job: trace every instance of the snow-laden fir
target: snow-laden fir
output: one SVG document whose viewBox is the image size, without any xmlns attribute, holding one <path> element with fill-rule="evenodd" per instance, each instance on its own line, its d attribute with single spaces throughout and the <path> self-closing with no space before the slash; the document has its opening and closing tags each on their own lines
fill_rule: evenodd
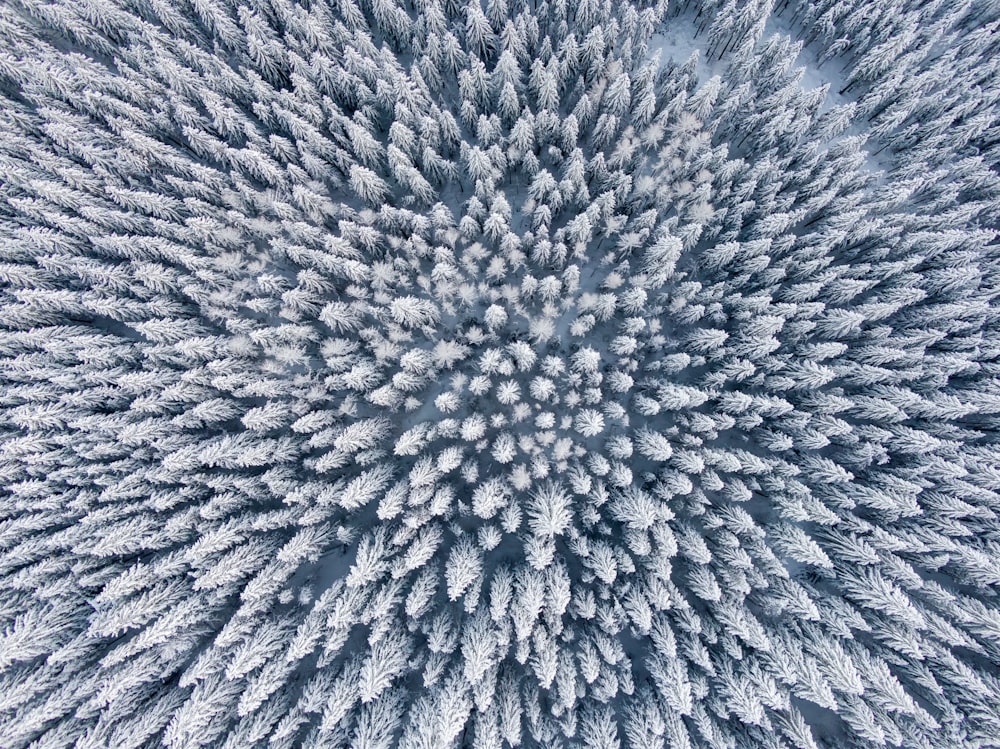
<svg viewBox="0 0 1000 749">
<path fill-rule="evenodd" d="M 735 749 L 849 748 L 986 749 L 1000 737 L 1000 348 L 998 280 L 1000 4 L 992 0 L 633 0 L 6 0 L 0 13 L 0 747 L 171 747 Z"/>
</svg>

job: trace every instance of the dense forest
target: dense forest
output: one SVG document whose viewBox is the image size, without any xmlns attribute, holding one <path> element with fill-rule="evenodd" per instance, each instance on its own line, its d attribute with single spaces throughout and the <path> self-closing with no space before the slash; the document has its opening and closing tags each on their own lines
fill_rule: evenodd
<svg viewBox="0 0 1000 749">
<path fill-rule="evenodd" d="M 983 0 L 4 0 L 0 19 L 0 748 L 41 748 L 674 749 L 987 749 L 1000 737 L 1000 75 L 1000 1 Z"/>
</svg>

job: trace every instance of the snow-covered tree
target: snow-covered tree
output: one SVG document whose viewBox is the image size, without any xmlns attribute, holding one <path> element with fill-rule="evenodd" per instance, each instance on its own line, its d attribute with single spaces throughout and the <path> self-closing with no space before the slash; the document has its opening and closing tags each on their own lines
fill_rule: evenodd
<svg viewBox="0 0 1000 749">
<path fill-rule="evenodd" d="M 1000 733 L 997 584 L 997 211 L 998 181 L 996 3 L 845 0 L 663 3 L 341 0 L 335 3 L 91 2 L 9 2 L 0 15 L 0 409 L 0 746 L 441 747 L 986 747 Z"/>
</svg>

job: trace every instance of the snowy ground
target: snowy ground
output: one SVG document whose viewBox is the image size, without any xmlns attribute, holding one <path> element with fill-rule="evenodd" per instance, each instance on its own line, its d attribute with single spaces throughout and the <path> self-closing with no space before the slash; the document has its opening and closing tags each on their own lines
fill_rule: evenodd
<svg viewBox="0 0 1000 749">
<path fill-rule="evenodd" d="M 701 83 L 716 75 L 725 76 L 726 60 L 707 59 L 704 34 L 696 38 L 697 26 L 689 15 L 668 18 L 663 29 L 652 37 L 649 46 L 649 56 L 659 53 L 661 64 L 683 65 L 697 52 L 699 57 L 696 69 Z M 796 60 L 796 65 L 802 69 L 801 87 L 806 92 L 825 86 L 829 87 L 820 112 L 825 112 L 834 107 L 856 101 L 857 97 L 850 94 L 841 94 L 843 61 L 837 57 L 819 63 L 819 50 L 804 45 Z M 776 34 L 788 36 L 794 41 L 797 37 L 797 30 L 782 17 L 772 14 L 767 20 L 763 37 L 765 40 Z M 867 168 L 874 172 L 890 172 L 892 168 L 891 160 L 884 154 L 876 154 L 877 146 L 866 144 L 865 149 L 869 155 L 866 161 Z M 867 130 L 862 124 L 855 122 L 841 137 L 863 135 Z M 880 177 L 879 183 L 884 183 L 884 177 Z"/>
</svg>

